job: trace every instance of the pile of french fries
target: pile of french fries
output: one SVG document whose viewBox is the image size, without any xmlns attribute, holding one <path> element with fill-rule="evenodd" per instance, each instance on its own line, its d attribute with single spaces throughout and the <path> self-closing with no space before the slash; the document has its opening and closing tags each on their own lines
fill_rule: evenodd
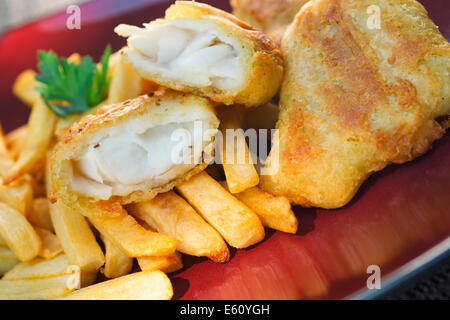
<svg viewBox="0 0 450 320">
<path fill-rule="evenodd" d="M 287 199 L 269 194 L 258 188 L 259 179 L 243 134 L 236 137 L 245 147 L 222 151 L 223 166 L 214 165 L 168 192 L 148 201 L 130 204 L 125 207 L 94 208 L 80 212 L 51 197 L 51 182 L 46 174 L 48 153 L 71 125 L 83 115 L 71 116 L 65 119 L 58 119 L 43 102 L 35 90 L 35 72 L 26 69 L 16 80 L 12 92 L 32 110 L 27 124 L 5 135 L 0 127 L 0 277 L 0 299 L 171 299 L 173 295 L 172 285 L 166 274 L 179 270 L 183 267 L 182 254 L 208 258 L 217 263 L 226 263 L 230 258 L 228 247 L 245 248 L 262 241 L 265 235 L 264 227 L 291 233 L 297 232 L 297 220 Z M 130 66 L 124 62 L 118 54 L 113 54 L 110 59 L 109 72 L 112 78 L 107 98 L 99 107 L 136 97 L 153 89 L 153 85 L 140 78 Z M 221 115 L 221 132 L 242 127 L 244 119 L 231 107 Z M 229 159 L 238 153 L 250 160 L 243 164 L 233 164 Z M 74 54 L 68 59 L 76 63 L 80 61 L 79 54 Z M 88 112 L 96 112 L 97 107 Z M 108 280 L 99 282 L 99 278 Z"/>
</svg>

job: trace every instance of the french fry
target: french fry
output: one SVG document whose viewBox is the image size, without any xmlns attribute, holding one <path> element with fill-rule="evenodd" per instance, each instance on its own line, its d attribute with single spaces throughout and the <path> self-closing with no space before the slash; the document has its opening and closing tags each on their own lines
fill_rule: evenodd
<svg viewBox="0 0 450 320">
<path fill-rule="evenodd" d="M 170 300 L 173 295 L 173 290 L 172 285 L 168 277 L 162 271 L 142 271 L 96 284 L 76 291 L 61 299 L 74 300 Z"/>
<path fill-rule="evenodd" d="M 70 264 L 79 266 L 83 276 L 87 274 L 86 278 L 92 278 L 96 275 L 98 270 L 105 262 L 105 257 L 93 233 L 87 220 L 77 211 L 69 207 L 62 202 L 55 199 L 54 203 L 49 202 L 50 215 L 55 232 L 62 246 Z M 50 163 L 47 158 L 46 167 L 45 182 L 49 200 L 53 198 L 52 184 L 50 170 Z M 84 279 L 82 275 L 82 283 Z M 52 154 L 49 151 L 48 155 Z"/>
<path fill-rule="evenodd" d="M 14 164 L 14 162 L 10 159 L 4 157 L 0 157 L 0 177 L 1 177 L 5 176 L 12 167 Z"/>
<path fill-rule="evenodd" d="M 263 240 L 265 234 L 263 226 L 257 215 L 223 188 L 219 183 L 212 178 L 204 171 L 189 180 L 178 185 L 177 188 L 181 194 L 196 210 L 208 222 L 215 228 L 230 245 L 236 248 L 245 248 Z"/>
<path fill-rule="evenodd" d="M 28 130 L 28 125 L 24 125 L 20 127 L 16 129 L 15 129 L 6 135 L 5 138 L 9 152 L 15 161 L 19 156 L 22 149 L 23 150 L 26 143 Z"/>
<path fill-rule="evenodd" d="M 102 240 L 105 246 L 105 258 L 104 275 L 108 278 L 116 278 L 128 274 L 132 270 L 133 264 L 133 259 L 129 257 L 113 244 L 113 243 L 103 236 L 102 235 Z"/>
<path fill-rule="evenodd" d="M 0 236 L 0 247 L 7 247 L 7 245 L 6 241 L 2 238 L 1 233 Z"/>
<path fill-rule="evenodd" d="M 289 233 L 297 233 L 298 223 L 297 219 L 291 208 L 290 202 L 287 198 L 280 196 L 275 196 L 256 187 L 253 187 L 239 193 L 233 195 L 237 198 L 257 214 L 264 226 L 277 230 Z M 228 188 L 226 182 L 222 180 L 221 184 L 224 188 Z"/>
<path fill-rule="evenodd" d="M 0 300 L 52 300 L 64 296 L 73 291 L 74 290 L 69 290 L 63 286 L 55 286 L 58 285 L 62 285 L 59 283 L 54 285 L 55 287 L 43 289 L 36 289 L 36 291 L 23 291 L 19 293 L 15 292 L 8 292 L 10 291 L 2 292 L 0 288 Z M 48 279 L 40 279 L 38 280 L 17 280 L 22 282 L 17 285 L 21 285 L 27 288 L 37 285 L 45 280 L 48 282 Z M 38 284 L 35 283 L 39 281 Z M 49 278 L 50 279 L 54 278 Z"/>
<path fill-rule="evenodd" d="M 59 240 L 56 235 L 51 232 L 51 231 L 37 227 L 35 227 L 35 231 L 36 231 L 40 238 L 42 243 L 41 248 L 39 252 L 39 256 L 46 259 L 50 259 L 54 257 L 63 252 L 63 249 Z"/>
<path fill-rule="evenodd" d="M 52 299 L 61 297 L 75 290 L 80 285 L 80 273 L 71 274 L 53 277 L 39 279 L 19 280 L 0 280 L 0 300 L 29 300 Z"/>
<path fill-rule="evenodd" d="M 0 247 L 0 276 L 1 276 L 6 273 L 12 269 L 18 264 L 20 263 L 20 262 L 9 248 Z"/>
<path fill-rule="evenodd" d="M 38 255 L 41 247 L 41 240 L 31 225 L 22 214 L 15 209 L 4 203 L 0 202 L 0 232 L 3 238 L 18 259 L 22 261 L 29 261 Z"/>
<path fill-rule="evenodd" d="M 39 84 L 35 79 L 36 74 L 35 71 L 29 69 L 22 72 L 16 79 L 13 85 L 13 91 L 14 95 L 18 98 L 24 103 L 30 107 L 32 107 L 37 99 L 39 99 L 40 95 L 34 88 Z"/>
<path fill-rule="evenodd" d="M 54 124 L 56 120 L 56 116 L 54 114 L 45 104 L 41 99 L 38 99 L 33 107 L 29 121 L 29 125 L 26 143 L 23 149 L 20 153 L 18 160 L 9 171 L 4 178 L 4 183 L 8 184 L 24 174 L 33 170 L 35 166 L 45 155 L 50 144 L 53 133 Z"/>
<path fill-rule="evenodd" d="M 138 222 L 125 211 L 119 203 L 107 204 L 105 205 L 99 204 L 87 205 L 81 208 L 81 212 L 93 225 L 100 233 L 130 257 L 149 256 L 167 256 L 174 252 L 176 248 L 176 241 L 165 235 L 147 230 L 141 226 Z"/>
<path fill-rule="evenodd" d="M 137 260 L 140 267 L 142 271 L 150 271 L 159 270 L 167 274 L 173 272 L 180 270 L 183 267 L 181 255 L 177 252 L 165 257 L 138 257 Z"/>
<path fill-rule="evenodd" d="M 39 166 L 38 171 L 33 172 L 30 176 L 30 183 L 32 187 L 33 191 L 33 197 L 36 198 L 45 198 L 46 196 L 46 189 L 44 181 L 44 176 L 45 172 L 44 168 L 45 164 L 45 159 L 42 159 L 42 166 L 40 163 Z"/>
<path fill-rule="evenodd" d="M 172 191 L 166 193 L 160 194 L 151 200 L 126 206 L 128 211 L 139 219 L 144 221 L 153 228 L 159 232 L 177 240 L 177 250 L 184 253 L 195 256 L 205 256 L 216 262 L 226 262 L 229 258 L 229 251 L 227 246 L 218 232 L 207 223 L 203 219 L 185 200 Z"/>
<path fill-rule="evenodd" d="M 70 273 L 68 269 L 69 265 L 66 255 L 61 254 L 51 259 L 36 258 L 31 261 L 27 262 L 23 262 L 17 265 L 9 271 L 3 276 L 2 280 L 21 280 L 36 279 L 52 277 L 69 274 Z"/>
<path fill-rule="evenodd" d="M 0 125 L 0 177 L 3 177 L 10 169 L 13 165 L 14 164 L 12 155 L 8 149 L 7 141 L 6 140 L 1 124 Z"/>
<path fill-rule="evenodd" d="M 7 145 L 6 138 L 5 138 L 3 130 L 1 124 L 0 125 L 0 158 L 4 159 L 8 159 L 11 160 L 12 158 L 12 157 L 9 152 Z"/>
<path fill-rule="evenodd" d="M 258 185 L 259 181 L 259 177 L 252 160 L 252 157 L 248 148 L 244 133 L 241 127 L 240 121 L 236 111 L 232 108 L 225 108 L 220 114 L 221 122 L 219 128 L 222 134 L 223 142 L 221 150 L 222 163 L 229 190 L 233 193 L 239 193 L 251 187 Z"/>
<path fill-rule="evenodd" d="M 55 232 L 59 239 L 70 264 L 79 266 L 82 271 L 91 272 L 97 271 L 104 263 L 105 259 L 102 251 L 96 240 L 94 235 L 85 218 L 79 213 L 65 205 L 60 200 L 55 203 L 50 205 L 50 213 Z"/>
<path fill-rule="evenodd" d="M 19 280 L 36 279 L 52 277 L 71 274 L 78 272 L 77 267 L 69 264 L 66 254 L 61 254 L 51 259 L 36 258 L 28 262 L 23 262 L 16 265 L 5 274 L 2 279 L 5 280 Z M 93 284 L 97 277 L 97 272 L 85 272 L 81 271 L 81 288 Z"/>
<path fill-rule="evenodd" d="M 57 256 L 52 259 L 48 259 L 36 258 L 29 262 L 21 262 L 10 252 L 10 255 L 17 261 L 16 265 L 6 273 L 2 279 L 7 280 L 16 280 L 37 279 L 57 276 L 77 273 L 79 266 L 69 265 L 66 255 L 62 254 Z M 93 284 L 97 278 L 98 271 L 90 272 L 80 271 L 81 279 L 81 283 L 80 287 L 85 287 Z M 1 250 L 0 255 L 1 257 Z"/>
<path fill-rule="evenodd" d="M 51 219 L 50 214 L 49 202 L 47 198 L 36 198 L 32 200 L 31 209 L 27 215 L 27 218 L 33 226 L 45 229 L 50 231 L 54 231 L 53 226 Z"/>
<path fill-rule="evenodd" d="M 83 288 L 92 285 L 96 280 L 98 275 L 98 271 L 92 272 L 81 271 L 81 288 Z"/>
<path fill-rule="evenodd" d="M 120 50 L 111 54 L 109 58 L 108 69 L 108 76 L 112 76 L 114 73 L 121 57 Z"/>
<path fill-rule="evenodd" d="M 25 175 L 14 181 L 8 185 L 3 185 L 0 178 L 0 201 L 4 202 L 24 215 L 26 215 L 31 211 L 31 207 L 33 199 L 33 188 L 31 183 L 32 177 L 29 175 Z"/>
<path fill-rule="evenodd" d="M 109 89 L 109 92 L 107 100 L 107 104 L 113 104 L 117 103 L 122 102 L 129 99 L 135 98 L 142 93 L 142 80 L 141 78 L 130 64 L 126 63 L 124 59 L 119 55 L 115 66 L 114 71 Z"/>
</svg>

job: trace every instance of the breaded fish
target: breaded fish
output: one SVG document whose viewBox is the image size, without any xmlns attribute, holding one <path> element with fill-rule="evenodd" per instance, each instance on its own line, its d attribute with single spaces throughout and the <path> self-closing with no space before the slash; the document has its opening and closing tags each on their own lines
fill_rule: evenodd
<svg viewBox="0 0 450 320">
<path fill-rule="evenodd" d="M 430 19 L 422 5 L 413 0 L 313 0 L 303 7 L 284 36 L 282 44 L 286 72 L 280 95 L 280 115 L 277 123 L 279 142 L 274 145 L 270 155 L 268 166 L 273 174 L 261 176 L 261 188 L 274 194 L 286 196 L 295 204 L 328 208 L 341 207 L 349 202 L 365 179 L 372 173 L 380 170 L 390 163 L 405 163 L 426 152 L 435 140 L 442 137 L 447 127 L 450 110 L 450 45 Z M 376 8 L 367 9 L 375 4 L 379 9 L 380 24 L 377 25 Z"/>
<path fill-rule="evenodd" d="M 237 17 L 248 23 L 254 27 L 263 31 L 278 44 L 280 41 L 287 27 L 293 20 L 296 15 L 303 5 L 310 0 L 231 0 L 230 2 L 233 9 L 232 13 Z"/>
<path fill-rule="evenodd" d="M 213 139 L 219 125 L 219 121 L 211 104 L 207 99 L 188 94 L 165 90 L 146 95 L 115 105 L 103 108 L 102 114 L 88 115 L 72 126 L 63 140 L 57 146 L 51 158 L 51 176 L 55 193 L 54 197 L 62 200 L 69 205 L 82 198 L 92 202 L 103 200 L 116 200 L 123 204 L 141 200 L 149 200 L 157 194 L 172 189 L 177 183 L 182 182 L 205 168 L 208 160 L 212 158 L 213 148 Z"/>
<path fill-rule="evenodd" d="M 128 39 L 128 46 L 120 51 L 125 58 L 143 78 L 153 81 L 163 86 L 185 92 L 192 92 L 209 98 L 214 101 L 229 105 L 237 103 L 247 106 L 257 106 L 270 100 L 277 92 L 281 83 L 283 71 L 281 53 L 264 33 L 253 28 L 230 14 L 205 4 L 188 1 L 178 1 L 166 11 L 165 18 L 156 20 L 140 28 L 128 25 L 120 25 L 115 28 L 115 32 Z"/>
</svg>

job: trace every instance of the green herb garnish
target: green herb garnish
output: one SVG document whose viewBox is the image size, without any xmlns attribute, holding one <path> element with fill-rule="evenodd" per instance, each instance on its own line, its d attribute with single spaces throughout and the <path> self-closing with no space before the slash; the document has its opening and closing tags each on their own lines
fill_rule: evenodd
<svg viewBox="0 0 450 320">
<path fill-rule="evenodd" d="M 63 118 L 72 113 L 82 113 L 99 104 L 105 97 L 111 79 L 107 76 L 109 59 L 111 52 L 111 48 L 108 44 L 101 58 L 100 66 L 97 66 L 89 56 L 84 56 L 79 64 L 69 62 L 64 58 L 60 58 L 52 51 L 47 52 L 41 51 L 38 52 L 38 68 L 41 73 L 34 78 L 43 85 L 36 87 L 37 90 L 46 104 L 58 117 Z"/>
</svg>

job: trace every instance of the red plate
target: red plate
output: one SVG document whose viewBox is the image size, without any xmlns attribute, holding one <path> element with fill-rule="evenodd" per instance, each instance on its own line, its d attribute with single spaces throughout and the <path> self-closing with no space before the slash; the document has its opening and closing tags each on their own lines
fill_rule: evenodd
<svg viewBox="0 0 450 320">
<path fill-rule="evenodd" d="M 342 298 L 366 286 L 368 265 L 380 265 L 383 277 L 441 242 L 450 235 L 450 138 L 448 134 L 441 140 L 436 142 L 428 153 L 412 162 L 401 166 L 394 165 L 372 176 L 363 186 L 351 203 L 342 209 L 329 211 L 325 210 L 295 208 L 300 224 L 299 231 L 295 236 L 268 230 L 265 241 L 249 249 L 232 251 L 232 260 L 226 264 L 218 264 L 202 259 L 185 256 L 185 268 L 172 276 L 176 298 L 191 299 L 289 299 L 312 298 Z M 11 87 L 15 78 L 23 69 L 36 67 L 36 49 L 51 49 L 64 56 L 76 52 L 93 55 L 96 60 L 109 42 L 116 50 L 125 42 L 113 33 L 113 28 L 119 23 L 141 24 L 162 16 L 166 7 L 174 1 L 142 0 L 129 1 L 111 0 L 98 0 L 81 5 L 81 30 L 66 30 L 66 20 L 68 16 L 65 12 L 43 19 L 6 33 L 0 41 L 0 94 L 1 100 L 0 113 L 2 126 L 8 131 L 26 122 L 29 110 L 11 94 Z M 446 37 L 450 39 L 450 23 L 448 16 L 450 5 L 449 0 L 422 0 L 432 18 Z M 228 0 L 218 1 L 204 1 L 229 11 Z"/>
</svg>

